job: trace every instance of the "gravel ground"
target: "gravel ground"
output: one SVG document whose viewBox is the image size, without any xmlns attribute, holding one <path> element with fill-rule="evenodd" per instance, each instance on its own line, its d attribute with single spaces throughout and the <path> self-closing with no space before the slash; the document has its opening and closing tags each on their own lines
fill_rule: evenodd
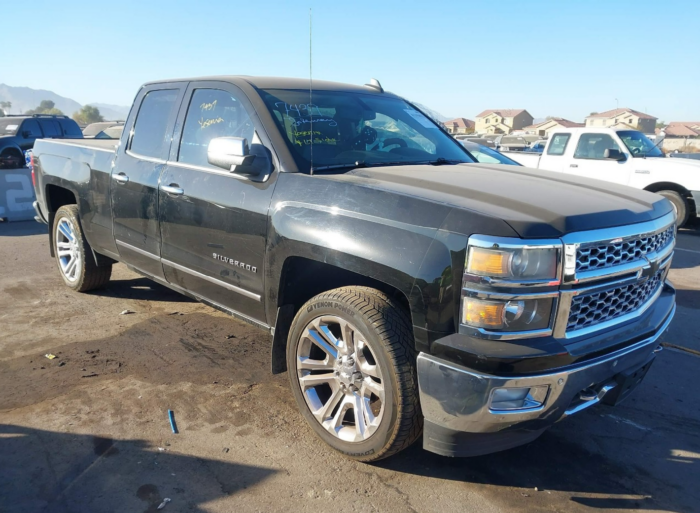
<svg viewBox="0 0 700 513">
<path fill-rule="evenodd" d="M 472 459 L 446 459 L 421 450 L 420 443 L 393 458 L 374 465 L 358 464 L 334 453 L 317 440 L 296 409 L 286 376 L 269 374 L 269 335 L 155 284 L 117 265 L 107 290 L 79 295 L 64 287 L 48 251 L 46 230 L 35 223 L 0 224 L 0 443 L 0 512 L 150 512 L 170 498 L 163 512 L 321 511 L 462 512 L 541 511 L 574 512 L 599 510 L 692 512 L 700 509 L 700 397 L 697 392 L 700 346 L 700 232 L 687 230 L 680 236 L 671 277 L 679 292 L 677 317 L 664 339 L 669 349 L 661 353 L 644 383 L 626 403 L 614 409 L 601 406 L 565 420 L 526 447 Z M 166 410 L 173 409 L 179 433 L 172 435 Z"/>
</svg>

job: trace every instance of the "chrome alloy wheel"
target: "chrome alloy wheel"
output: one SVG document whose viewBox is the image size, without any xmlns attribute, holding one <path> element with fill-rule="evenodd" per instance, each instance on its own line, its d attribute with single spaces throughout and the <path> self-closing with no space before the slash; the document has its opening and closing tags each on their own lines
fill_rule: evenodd
<svg viewBox="0 0 700 513">
<path fill-rule="evenodd" d="M 81 269 L 81 260 L 76 231 L 70 219 L 63 217 L 58 223 L 55 234 L 56 246 L 56 250 L 58 258 L 59 266 L 65 278 L 70 282 L 74 282 L 79 278 Z"/>
<path fill-rule="evenodd" d="M 315 319 L 305 327 L 297 348 L 297 375 L 299 384 L 307 405 L 315 418 L 326 430 L 343 441 L 360 442 L 369 438 L 378 428 L 384 412 L 385 393 L 382 371 L 374 354 L 365 337 L 352 325 L 339 317 L 327 315 Z"/>
</svg>

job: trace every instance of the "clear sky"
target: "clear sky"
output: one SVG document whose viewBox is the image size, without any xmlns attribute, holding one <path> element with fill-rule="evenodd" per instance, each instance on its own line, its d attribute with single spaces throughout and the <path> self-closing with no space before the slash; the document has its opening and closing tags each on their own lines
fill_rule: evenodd
<svg viewBox="0 0 700 513">
<path fill-rule="evenodd" d="M 578 121 L 590 113 L 623 106 L 647 112 L 664 120 L 700 120 L 700 0 L 532 1 L 348 1 L 185 0 L 57 1 L 53 0 L 3 1 L 2 10 L 3 26 L 0 59 L 0 84 L 48 89 L 82 103 L 96 102 L 129 105 L 140 84 L 153 79 L 222 74 L 309 76 L 309 7 L 313 8 L 313 78 L 363 84 L 376 76 L 385 88 L 449 116 L 472 118 L 486 108 L 526 108 L 536 118 L 559 116 Z"/>
</svg>

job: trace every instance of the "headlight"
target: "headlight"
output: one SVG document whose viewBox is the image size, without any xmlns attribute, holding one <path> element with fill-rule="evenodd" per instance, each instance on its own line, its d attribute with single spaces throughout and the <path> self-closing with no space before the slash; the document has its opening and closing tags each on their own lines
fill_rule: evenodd
<svg viewBox="0 0 700 513">
<path fill-rule="evenodd" d="M 514 248 L 496 249 L 471 246 L 469 250 L 466 272 L 474 275 L 512 280 L 534 280 L 553 281 L 557 279 L 558 274 L 559 250 L 555 248 Z"/>
<path fill-rule="evenodd" d="M 462 324 L 469 326 L 488 330 L 514 332 L 547 329 L 550 323 L 553 302 L 553 298 L 498 300 L 487 300 L 470 297 L 463 297 L 462 314 Z"/>
<path fill-rule="evenodd" d="M 460 325 L 476 330 L 482 336 L 498 339 L 508 339 L 546 335 L 550 334 L 559 291 L 554 288 L 560 284 L 562 261 L 562 244 L 560 240 L 531 240 L 475 235 L 469 238 L 466 258 L 460 314 Z"/>
</svg>

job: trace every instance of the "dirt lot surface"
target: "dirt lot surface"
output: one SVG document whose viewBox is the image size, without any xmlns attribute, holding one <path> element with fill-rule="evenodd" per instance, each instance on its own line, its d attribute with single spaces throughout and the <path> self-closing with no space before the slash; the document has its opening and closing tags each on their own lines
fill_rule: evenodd
<svg viewBox="0 0 700 513">
<path fill-rule="evenodd" d="M 466 512 L 700 511 L 700 395 L 698 389 L 700 342 L 700 231 L 685 231 L 680 237 L 671 278 L 678 289 L 679 313 L 663 341 L 679 348 L 662 351 L 644 383 L 627 402 L 617 408 L 597 407 L 561 422 L 532 444 L 502 453 L 471 459 L 447 459 L 421 450 L 420 443 L 394 458 L 372 465 L 355 463 L 335 453 L 318 441 L 300 416 L 288 386 L 288 375 L 271 376 L 269 369 L 269 335 L 151 282 L 117 265 L 109 288 L 90 294 L 75 294 L 65 287 L 48 252 L 45 230 L 35 223 L 0 224 L 0 436 L 0 512 L 153 512 L 168 498 L 163 512 L 333 511 Z M 166 411 L 173 410 L 179 434 L 172 434 Z"/>
</svg>

